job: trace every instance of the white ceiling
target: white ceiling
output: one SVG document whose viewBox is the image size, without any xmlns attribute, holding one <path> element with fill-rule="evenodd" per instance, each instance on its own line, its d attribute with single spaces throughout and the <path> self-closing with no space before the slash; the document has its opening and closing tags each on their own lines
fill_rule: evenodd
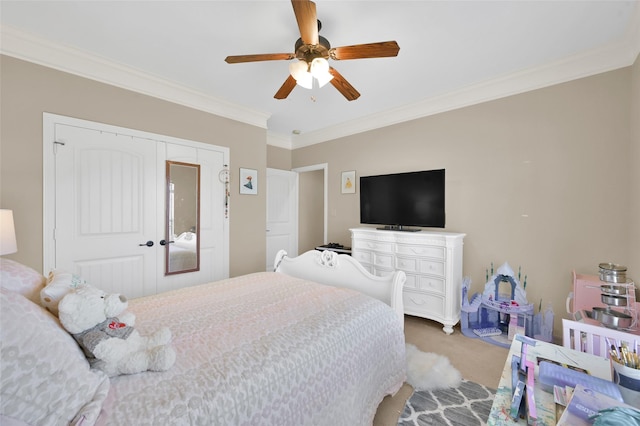
<svg viewBox="0 0 640 426">
<path fill-rule="evenodd" d="M 2 28 L 0 52 L 267 128 L 271 144 L 298 147 L 455 108 L 631 65 L 640 51 L 640 1 L 356 1 L 316 0 L 317 12 L 323 27 L 320 34 L 336 46 L 394 40 L 400 45 L 399 57 L 340 61 L 330 63 L 363 95 L 350 103 L 331 85 L 311 90 L 296 87 L 285 101 L 272 97 L 288 76 L 288 61 L 273 61 L 229 65 L 223 59 L 229 55 L 268 53 L 292 53 L 299 33 L 290 1 L 0 1 L 0 21 Z"/>
</svg>

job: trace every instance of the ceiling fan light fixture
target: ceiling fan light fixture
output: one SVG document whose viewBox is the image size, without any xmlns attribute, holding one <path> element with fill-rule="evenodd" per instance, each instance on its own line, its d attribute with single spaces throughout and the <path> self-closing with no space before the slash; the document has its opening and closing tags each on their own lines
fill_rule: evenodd
<svg viewBox="0 0 640 426">
<path fill-rule="evenodd" d="M 307 72 L 305 74 L 298 79 L 296 81 L 298 85 L 306 89 L 312 89 L 313 87 L 313 78 L 311 74 Z"/>
<path fill-rule="evenodd" d="M 310 69 L 311 75 L 317 79 L 319 87 L 322 87 L 332 80 L 334 77 L 329 72 L 329 64 L 327 60 L 323 58 L 316 58 L 311 61 Z"/>
<path fill-rule="evenodd" d="M 310 70 L 311 74 L 316 78 L 321 75 L 327 74 L 329 70 L 329 65 L 327 60 L 319 57 L 320 58 L 315 58 L 311 61 Z"/>
<path fill-rule="evenodd" d="M 318 83 L 318 85 L 320 88 L 322 87 L 331 81 L 334 77 L 327 71 L 327 73 L 323 75 L 317 76 L 315 77 Z"/>
<path fill-rule="evenodd" d="M 297 80 L 301 77 L 308 72 L 308 65 L 305 61 L 301 60 L 297 60 L 299 61 L 294 61 L 289 64 L 289 69 L 291 76 L 295 78 Z"/>
<path fill-rule="evenodd" d="M 292 77 L 296 80 L 297 84 L 303 87 L 308 89 L 312 89 L 313 85 L 313 78 L 311 74 L 308 70 L 309 66 L 307 62 L 303 60 L 300 60 L 296 62 L 291 62 L 289 65 L 289 70 Z"/>
</svg>

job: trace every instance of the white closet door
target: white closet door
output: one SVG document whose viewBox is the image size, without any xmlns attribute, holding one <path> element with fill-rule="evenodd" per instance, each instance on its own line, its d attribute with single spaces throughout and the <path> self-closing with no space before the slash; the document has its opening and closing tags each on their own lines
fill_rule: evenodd
<svg viewBox="0 0 640 426">
<path fill-rule="evenodd" d="M 228 227 L 229 219 L 225 215 L 225 188 L 223 183 L 220 179 L 220 171 L 225 168 L 225 160 L 224 155 L 221 151 L 200 149 L 198 148 L 198 163 L 201 167 L 201 192 L 200 197 L 201 205 L 200 209 L 201 259 L 201 269 L 205 274 L 206 282 L 229 278 L 229 252 L 227 246 L 229 231 Z"/>
<path fill-rule="evenodd" d="M 157 181 L 166 182 L 165 169 L 165 161 L 170 160 L 200 165 L 200 227 L 199 231 L 200 241 L 200 271 L 171 275 L 164 275 L 166 268 L 165 261 L 164 248 L 157 250 L 157 261 L 159 266 L 158 283 L 158 293 L 197 284 L 219 280 L 228 277 L 228 252 L 225 248 L 225 231 L 228 235 L 227 225 L 228 221 L 224 216 L 224 186 L 218 176 L 224 165 L 224 154 L 220 151 L 200 148 L 172 143 L 166 143 L 159 147 Z M 163 184 L 158 186 L 158 198 L 162 204 L 158 209 L 157 221 L 159 225 L 157 233 L 160 239 L 166 239 L 165 216 L 166 192 Z"/>
<path fill-rule="evenodd" d="M 157 208 L 156 151 L 158 142 L 68 125 L 55 124 L 55 140 L 64 144 L 55 144 L 55 241 L 55 267 L 76 272 L 90 283 L 107 291 L 125 294 L 130 298 L 156 293 L 157 271 L 157 253 L 160 249 L 157 238 Z M 153 243 L 151 247 L 144 245 L 149 241 Z"/>
</svg>

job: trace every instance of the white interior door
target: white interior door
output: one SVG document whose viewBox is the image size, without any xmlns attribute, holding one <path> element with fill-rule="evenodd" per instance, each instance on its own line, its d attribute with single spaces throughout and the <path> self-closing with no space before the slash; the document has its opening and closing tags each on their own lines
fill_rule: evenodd
<svg viewBox="0 0 640 426">
<path fill-rule="evenodd" d="M 266 168 L 267 180 L 266 196 L 267 200 L 266 253 L 266 271 L 273 270 L 273 262 L 278 251 L 284 248 L 290 256 L 298 256 L 298 220 L 297 213 L 298 209 L 297 184 L 298 178 L 297 173 L 283 170 Z"/>
<path fill-rule="evenodd" d="M 219 280 L 228 277 L 228 252 L 225 248 L 223 235 L 228 234 L 227 224 L 228 219 L 224 217 L 224 187 L 219 178 L 219 172 L 224 167 L 225 161 L 223 152 L 179 144 L 163 144 L 159 147 L 158 164 L 158 182 L 164 182 L 166 178 L 165 173 L 165 161 L 176 161 L 200 165 L 199 229 L 200 245 L 200 271 L 171 275 L 164 275 L 166 246 L 157 251 L 157 261 L 161 271 L 158 278 L 158 293 L 196 284 Z M 160 225 L 157 232 L 161 239 L 170 240 L 169 236 L 165 235 L 166 228 L 165 224 L 166 194 L 164 185 L 158 185 L 158 197 L 164 204 L 158 210 L 157 221 Z"/>
<path fill-rule="evenodd" d="M 147 140 L 137 140 L 133 137 L 72 126 L 56 124 L 55 129 L 55 217 L 55 267 L 79 274 L 91 284 L 110 292 L 124 293 L 130 298 L 156 293 L 157 263 L 157 252 L 160 247 L 157 243 L 156 190 L 156 142 Z"/>
</svg>

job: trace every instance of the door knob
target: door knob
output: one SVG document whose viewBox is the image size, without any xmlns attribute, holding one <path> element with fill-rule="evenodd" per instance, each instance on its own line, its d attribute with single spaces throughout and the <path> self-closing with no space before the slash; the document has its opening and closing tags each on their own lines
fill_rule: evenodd
<svg viewBox="0 0 640 426">
<path fill-rule="evenodd" d="M 139 244 L 139 246 L 143 246 L 152 247 L 154 245 L 153 241 L 150 240 L 145 243 L 141 244 Z"/>
<path fill-rule="evenodd" d="M 174 241 L 167 241 L 163 239 L 164 240 L 162 240 L 158 243 L 163 246 L 167 244 L 174 243 Z"/>
</svg>

